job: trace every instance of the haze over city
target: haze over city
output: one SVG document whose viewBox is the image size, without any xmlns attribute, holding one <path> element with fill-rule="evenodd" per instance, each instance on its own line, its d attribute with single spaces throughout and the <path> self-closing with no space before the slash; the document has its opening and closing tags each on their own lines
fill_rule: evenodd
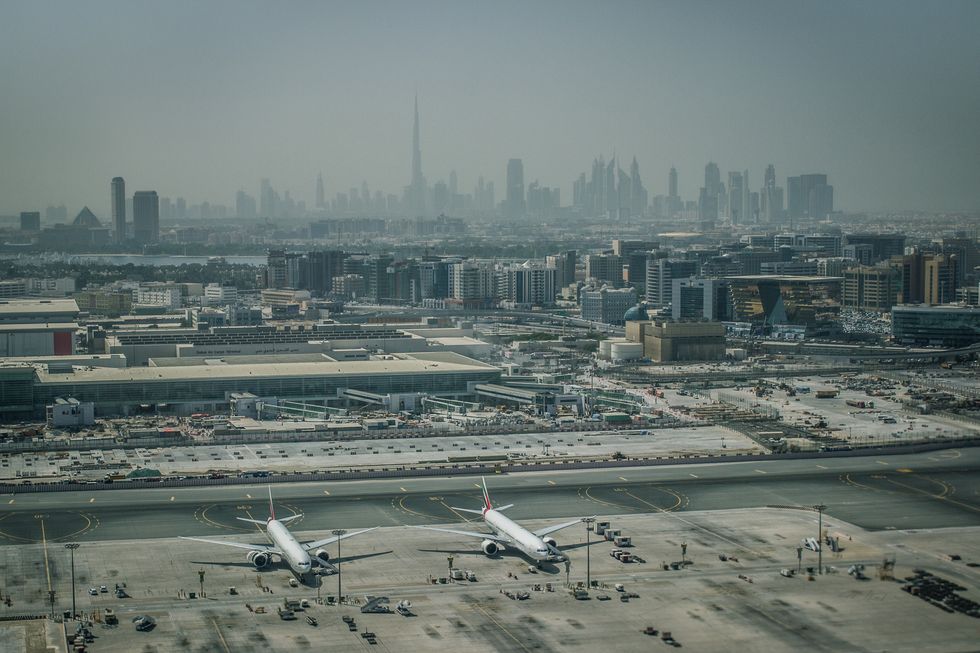
<svg viewBox="0 0 980 653">
<path fill-rule="evenodd" d="M 229 204 L 239 188 L 255 195 L 262 177 L 313 207 L 316 175 L 322 171 L 328 197 L 366 182 L 371 189 L 399 195 L 410 180 L 413 97 L 419 95 L 424 173 L 431 185 L 457 171 L 460 187 L 469 191 L 481 175 L 503 188 L 507 159 L 523 158 L 526 181 L 559 188 L 567 205 L 573 180 L 598 156 L 638 159 L 650 195 L 666 193 L 668 168 L 678 168 L 680 196 L 696 200 L 706 162 L 717 161 L 722 169 L 749 170 L 757 182 L 770 162 L 781 177 L 817 171 L 832 175 L 837 205 L 845 210 L 973 210 L 980 204 L 980 84 L 980 42 L 975 38 L 980 9 L 977 2 L 825 2 L 804 6 L 782 2 L 492 3 L 345 3 L 177 2 L 159 3 L 101 2 L 0 3 L 0 83 L 2 102 L 0 212 L 8 214 L 60 203 L 109 215 L 106 180 L 122 173 L 133 188 L 156 188 L 162 195 Z"/>
<path fill-rule="evenodd" d="M 5 653 L 408 651 L 415 653 L 647 653 L 652 650 L 788 653 L 976 653 L 980 597 L 980 1 L 651 0 L 490 2 L 275 0 L 0 0 L 0 650 Z"/>
</svg>

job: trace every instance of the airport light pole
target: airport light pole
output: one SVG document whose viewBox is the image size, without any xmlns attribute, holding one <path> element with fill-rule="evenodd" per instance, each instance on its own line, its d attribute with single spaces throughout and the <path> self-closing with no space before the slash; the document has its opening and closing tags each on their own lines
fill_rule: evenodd
<svg viewBox="0 0 980 653">
<path fill-rule="evenodd" d="M 818 512 L 818 535 L 817 539 L 818 567 L 818 574 L 823 575 L 822 558 L 822 550 L 824 545 L 822 532 L 822 514 L 825 509 L 826 511 L 827 506 L 823 504 L 818 504 L 812 508 Z"/>
<path fill-rule="evenodd" d="M 587 584 L 587 588 L 591 588 L 590 557 L 590 534 L 592 526 L 597 519 L 594 517 L 585 517 L 580 520 L 586 525 L 586 551 L 587 557 L 586 562 Z"/>
<path fill-rule="evenodd" d="M 336 529 L 332 531 L 333 535 L 337 536 L 338 553 L 337 562 L 338 590 L 338 605 L 340 604 L 342 596 L 341 560 L 341 540 L 347 531 L 343 529 Z"/>
<path fill-rule="evenodd" d="M 68 543 L 63 546 L 70 551 L 71 561 L 71 574 L 72 596 L 72 619 L 74 620 L 77 614 L 76 607 L 76 596 L 75 577 L 74 554 L 75 550 L 81 546 L 77 543 Z"/>
</svg>

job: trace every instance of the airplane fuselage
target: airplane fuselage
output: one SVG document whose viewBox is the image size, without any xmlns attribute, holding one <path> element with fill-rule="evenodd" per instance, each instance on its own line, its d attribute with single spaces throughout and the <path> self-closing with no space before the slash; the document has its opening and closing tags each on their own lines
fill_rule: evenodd
<svg viewBox="0 0 980 653">
<path fill-rule="evenodd" d="M 277 520 L 271 518 L 266 525 L 266 534 L 271 543 L 282 553 L 282 558 L 293 572 L 301 576 L 309 574 L 312 568 L 312 559 L 308 553 L 289 531 L 284 524 Z"/>
<path fill-rule="evenodd" d="M 496 534 L 510 539 L 522 553 L 537 563 L 564 559 L 556 555 L 544 540 L 507 517 L 502 513 L 492 509 L 486 509 L 483 514 L 484 521 L 491 530 Z"/>
</svg>

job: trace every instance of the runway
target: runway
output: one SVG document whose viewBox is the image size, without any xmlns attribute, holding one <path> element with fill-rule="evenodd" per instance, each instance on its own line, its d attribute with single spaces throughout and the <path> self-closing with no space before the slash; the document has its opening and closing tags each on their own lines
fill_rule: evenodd
<svg viewBox="0 0 980 653">
<path fill-rule="evenodd" d="M 740 508 L 826 505 L 828 514 L 872 530 L 980 526 L 980 449 L 966 448 L 911 455 L 748 462 L 497 475 L 487 479 L 495 504 L 516 503 L 507 514 L 515 519 L 573 518 L 577 516 L 658 513 L 679 513 Z M 42 540 L 42 527 L 48 542 L 87 541 L 238 534 L 245 541 L 262 539 L 251 525 L 235 520 L 236 516 L 264 519 L 268 515 L 267 484 L 169 489 L 85 491 L 6 495 L 0 499 L 0 543 L 8 545 L 34 543 Z M 305 516 L 289 525 L 294 532 L 437 523 L 460 523 L 476 516 L 451 509 L 480 507 L 479 477 L 453 477 L 272 485 L 278 517 L 298 512 Z"/>
</svg>

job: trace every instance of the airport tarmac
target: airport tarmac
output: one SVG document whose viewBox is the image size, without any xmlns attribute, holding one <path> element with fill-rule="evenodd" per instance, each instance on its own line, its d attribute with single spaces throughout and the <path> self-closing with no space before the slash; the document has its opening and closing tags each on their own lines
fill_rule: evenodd
<svg viewBox="0 0 980 653">
<path fill-rule="evenodd" d="M 609 555 L 613 545 L 590 534 L 587 547 L 585 526 L 574 526 L 555 534 L 571 560 L 567 580 L 584 583 L 587 575 L 600 585 L 579 601 L 566 592 L 564 565 L 551 565 L 533 574 L 521 558 L 508 554 L 490 559 L 479 552 L 479 542 L 453 535 L 399 527 L 384 528 L 344 542 L 339 575 L 325 577 L 320 589 L 288 586 L 289 574 L 280 567 L 257 572 L 237 550 L 171 538 L 84 542 L 75 554 L 77 609 L 93 622 L 90 651 L 112 653 L 180 651 L 232 653 L 332 650 L 523 652 L 592 651 L 647 651 L 668 646 L 659 635 L 666 630 L 684 649 L 702 652 L 741 650 L 782 652 L 901 651 L 957 653 L 976 650 L 977 620 L 961 613 L 948 613 L 902 591 L 900 582 L 879 580 L 878 569 L 885 559 L 895 558 L 898 580 L 920 567 L 963 586 L 962 596 L 976 598 L 980 584 L 974 563 L 980 561 L 980 527 L 906 531 L 869 531 L 831 516 L 824 517 L 824 532 L 841 543 L 840 552 L 823 554 L 828 573 L 807 581 L 806 567 L 817 567 L 817 554 L 803 549 L 799 576 L 785 578 L 779 570 L 797 570 L 797 548 L 802 538 L 817 536 L 817 516 L 810 511 L 765 508 L 638 515 L 610 513 L 599 515 L 633 538 L 632 550 L 643 562 L 622 563 Z M 49 542 L 4 548 L 4 594 L 12 599 L 11 607 L 0 606 L 0 615 L 48 613 L 48 587 L 55 592 L 55 610 L 71 609 L 69 552 Z M 362 602 L 367 594 L 412 602 L 412 616 L 361 613 L 358 605 L 331 606 L 316 602 L 336 594 L 339 580 L 347 597 Z M 0 625 L 0 642 L 10 642 L 9 653 L 36 653 L 16 635 L 26 624 L 7 622 Z M 296 612 L 297 621 L 281 621 L 276 612 L 285 598 L 310 600 L 310 608 Z M 476 581 L 442 583 L 449 565 L 474 572 Z M 136 615 L 151 615 L 158 624 L 151 632 L 137 632 L 131 622 Z M 864 564 L 868 580 L 857 580 L 847 573 L 853 564 Z M 104 625 L 107 607 L 118 615 L 119 626 Z M 687 547 L 678 570 L 664 569 L 662 563 L 681 562 L 683 543 Z M 113 596 L 115 584 L 125 585 L 126 599 Z M 366 630 L 376 634 L 376 646 L 361 636 Z M 537 528 L 550 520 L 528 520 L 525 525 Z M 342 621 L 343 615 L 354 618 L 355 632 Z M 642 633 L 647 626 L 658 630 L 657 637 Z M 526 591 L 526 600 L 510 597 Z"/>
<path fill-rule="evenodd" d="M 5 454 L 0 457 L 0 479 L 16 479 L 24 475 L 35 475 L 41 479 L 70 478 L 100 480 L 108 470 L 125 473 L 138 468 L 156 469 L 164 475 L 203 475 L 215 470 L 227 473 L 260 469 L 286 472 L 369 466 L 406 465 L 435 461 L 444 462 L 450 457 L 509 456 L 515 459 L 539 459 L 607 457 L 617 452 L 630 457 L 733 453 L 757 453 L 763 450 L 750 439 L 722 426 L 640 429 L 620 432 L 548 432 L 470 436 L 450 433 L 426 438 L 389 438 L 372 440 L 284 442 L 182 446 L 160 448 L 114 449 L 44 453 Z"/>
<path fill-rule="evenodd" d="M 775 460 L 497 475 L 487 478 L 495 502 L 517 504 L 509 514 L 515 518 L 563 518 L 604 513 L 637 514 L 825 504 L 830 515 L 871 530 L 980 526 L 980 448 L 965 448 L 910 455 Z M 181 535 L 205 536 L 255 533 L 238 516 L 263 519 L 267 516 L 267 484 L 152 489 L 22 493 L 0 497 L 0 544 L 38 543 L 44 537 L 53 542 L 85 542 Z M 457 476 L 333 482 L 272 484 L 278 515 L 304 513 L 304 517 L 293 524 L 297 531 L 466 521 L 453 507 L 480 507 L 479 477 Z"/>
</svg>

